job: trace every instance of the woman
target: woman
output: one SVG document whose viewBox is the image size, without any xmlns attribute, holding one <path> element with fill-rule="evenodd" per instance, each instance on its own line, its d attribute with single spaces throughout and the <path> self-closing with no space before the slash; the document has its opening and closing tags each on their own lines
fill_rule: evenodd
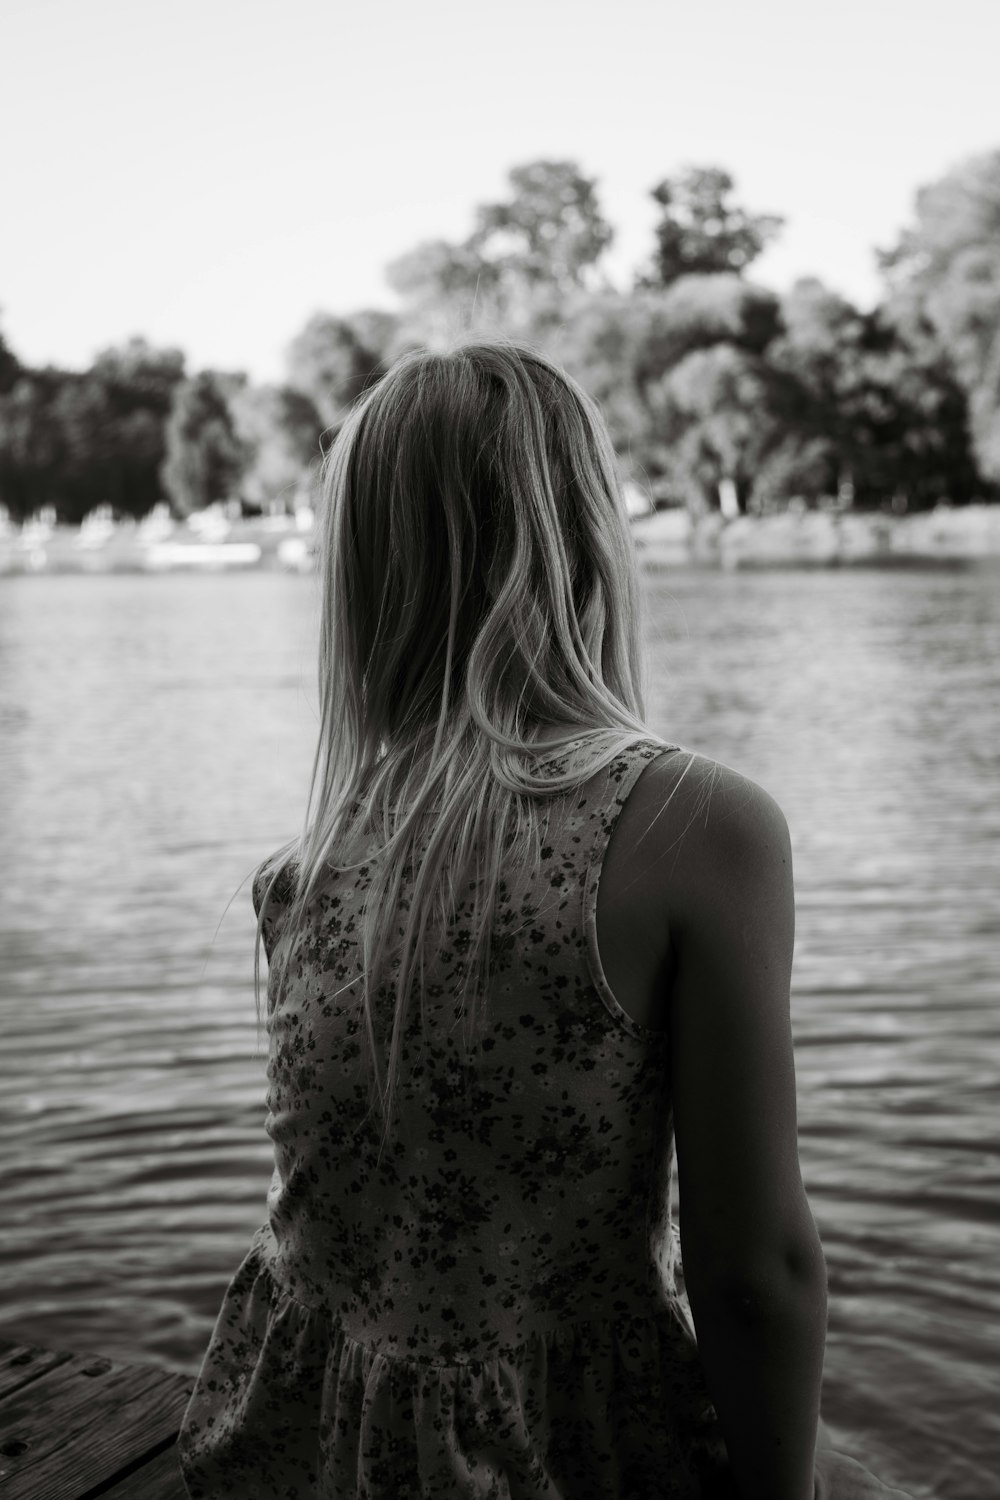
<svg viewBox="0 0 1000 1500">
<path fill-rule="evenodd" d="M 778 804 L 748 777 L 664 740 L 646 726 L 639 579 L 613 452 L 596 403 L 553 362 L 523 343 L 465 337 L 445 353 L 407 351 L 351 411 L 326 459 L 319 523 L 321 724 L 303 833 L 257 870 L 252 893 L 268 961 L 268 1128 L 276 1153 L 266 1218 L 229 1287 L 179 1435 L 181 1468 L 192 1499 L 511 1496 L 511 1500 L 725 1496 L 772 1500 L 900 1494 L 816 1441 L 826 1313 L 825 1262 L 799 1173 L 789 995 L 794 919 L 789 831 Z M 682 1291 L 672 1216 L 675 1146 L 681 1201 Z"/>
</svg>

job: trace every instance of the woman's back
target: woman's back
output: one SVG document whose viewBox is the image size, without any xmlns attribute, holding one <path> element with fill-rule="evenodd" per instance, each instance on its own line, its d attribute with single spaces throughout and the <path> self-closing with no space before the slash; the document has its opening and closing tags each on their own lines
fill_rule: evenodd
<svg viewBox="0 0 1000 1500">
<path fill-rule="evenodd" d="M 360 1129 L 364 1092 L 357 1080 L 362 1021 L 356 1002 L 356 932 L 367 883 L 366 869 L 338 874 L 314 907 L 269 1010 L 268 1118 L 276 1163 L 267 1216 L 229 1290 L 182 1432 L 180 1455 L 192 1493 L 270 1495 L 306 1478 L 288 1451 L 310 1451 L 315 1494 L 396 1496 L 419 1471 L 424 1496 L 488 1493 L 489 1481 L 526 1500 L 557 1492 L 581 1500 L 647 1495 L 696 1500 L 702 1473 L 724 1470 L 725 1457 L 684 1302 L 674 1281 L 675 1234 L 670 1215 L 671 1126 L 666 1037 L 629 1017 L 610 987 L 598 952 L 597 911 L 602 861 L 635 785 L 650 764 L 688 759 L 641 740 L 549 806 L 539 868 L 508 867 L 494 926 L 501 956 L 491 976 L 481 1055 L 465 1058 L 459 1035 L 463 914 L 429 947 L 423 998 L 425 1037 L 416 1005 L 406 1030 L 395 1133 L 379 1166 L 377 1120 Z M 264 928 L 268 955 L 282 942 L 282 892 Z M 625 877 L 613 894 L 623 911 L 636 870 L 622 842 Z M 392 1008 L 377 1015 L 384 1048 Z M 254 883 L 259 903 L 267 867 Z"/>
<path fill-rule="evenodd" d="M 704 1476 L 726 1477 L 726 1446 L 743 1500 L 805 1500 L 811 1488 L 825 1312 L 822 1255 L 798 1174 L 789 1000 L 793 915 L 788 829 L 775 803 L 748 779 L 649 735 L 645 717 L 640 578 L 614 450 L 597 402 L 542 351 L 506 340 L 468 336 L 444 353 L 411 347 L 352 405 L 324 459 L 317 545 L 321 585 L 318 740 L 302 833 L 260 869 L 252 891 L 268 962 L 268 1128 L 276 1158 L 266 1218 L 227 1291 L 178 1440 L 192 1496 L 429 1497 L 704 1500 Z M 534 776 L 521 735 L 525 719 L 601 727 L 580 774 Z M 686 1279 L 699 1345 L 676 1282 L 670 1170 L 676 1134 Z"/>
</svg>

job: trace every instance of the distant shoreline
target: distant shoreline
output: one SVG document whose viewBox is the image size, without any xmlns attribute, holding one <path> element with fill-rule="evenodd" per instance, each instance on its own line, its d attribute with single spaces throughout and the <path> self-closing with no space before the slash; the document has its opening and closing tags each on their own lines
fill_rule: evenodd
<svg viewBox="0 0 1000 1500">
<path fill-rule="evenodd" d="M 938 564 L 960 566 L 1000 559 L 1000 505 L 971 505 L 896 516 L 881 512 L 841 512 L 818 510 L 777 513 L 762 517 L 740 516 L 727 521 L 716 512 L 694 522 L 685 510 L 664 510 L 631 522 L 641 563 L 652 565 L 697 565 L 727 568 L 881 566 Z"/>
<path fill-rule="evenodd" d="M 878 567 L 934 565 L 967 566 L 1000 559 L 1000 505 L 971 505 L 896 516 L 881 512 L 840 512 L 815 510 L 726 519 L 716 512 L 694 521 L 684 509 L 663 510 L 629 521 L 641 567 Z M 159 516 L 153 524 L 99 521 L 77 527 L 55 526 L 33 521 L 0 532 L 0 575 L 45 574 L 273 571 L 312 572 L 315 566 L 312 515 L 228 519 L 216 509 L 180 522 Z"/>
</svg>

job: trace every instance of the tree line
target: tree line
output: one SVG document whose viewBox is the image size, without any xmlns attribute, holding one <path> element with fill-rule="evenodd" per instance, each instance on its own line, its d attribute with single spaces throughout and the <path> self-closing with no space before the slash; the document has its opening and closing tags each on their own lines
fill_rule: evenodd
<svg viewBox="0 0 1000 1500">
<path fill-rule="evenodd" d="M 319 463 L 353 402 L 407 348 L 439 345 L 459 330 L 481 328 L 530 338 L 560 361 L 601 404 L 625 476 L 697 514 L 718 508 L 727 495 L 742 512 L 763 513 L 799 500 L 906 509 L 1000 499 L 1000 155 L 1000 149 L 965 161 L 917 194 L 913 220 L 890 249 L 876 252 L 884 292 L 876 308 L 865 312 L 812 277 L 779 295 L 755 283 L 747 273 L 784 225 L 781 216 L 751 212 L 734 200 L 733 178 L 719 167 L 688 167 L 651 189 L 659 211 L 651 256 L 625 292 L 614 287 L 601 265 L 615 233 L 602 214 L 595 185 L 572 160 L 538 160 L 511 169 L 504 201 L 478 205 L 467 239 L 426 241 L 385 268 L 402 308 L 314 315 L 288 346 L 284 384 L 255 386 L 244 373 L 204 370 L 188 374 L 182 350 L 153 348 L 141 337 L 102 352 L 85 372 L 27 368 L 0 335 L 0 500 L 16 520 L 52 505 L 60 522 L 77 523 L 98 505 L 110 505 L 116 518 L 142 517 L 164 499 L 179 518 L 220 499 L 239 498 L 245 513 L 291 509 L 310 498 Z"/>
</svg>

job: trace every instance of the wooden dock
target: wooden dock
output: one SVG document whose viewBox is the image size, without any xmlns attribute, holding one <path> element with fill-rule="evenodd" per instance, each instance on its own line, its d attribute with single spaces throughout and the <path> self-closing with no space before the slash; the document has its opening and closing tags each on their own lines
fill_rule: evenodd
<svg viewBox="0 0 1000 1500">
<path fill-rule="evenodd" d="M 99 1356 L 56 1351 L 0 1340 L 0 1493 L 4 1500 L 161 1500 L 189 1500 L 177 1463 L 175 1444 L 181 1419 L 195 1379 L 146 1365 L 134 1365 Z"/>
</svg>

